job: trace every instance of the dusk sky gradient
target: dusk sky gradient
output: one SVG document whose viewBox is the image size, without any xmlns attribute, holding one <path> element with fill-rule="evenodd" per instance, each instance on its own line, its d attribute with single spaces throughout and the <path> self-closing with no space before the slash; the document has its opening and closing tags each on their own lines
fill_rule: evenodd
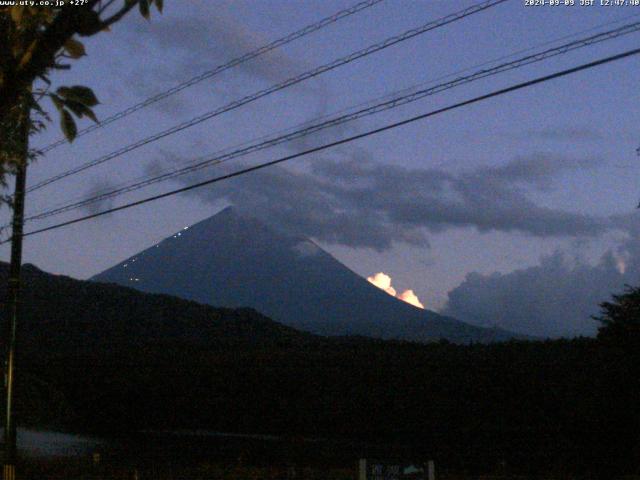
<svg viewBox="0 0 640 480">
<path fill-rule="evenodd" d="M 385 271 L 398 291 L 413 289 L 427 309 L 443 311 L 465 321 L 543 336 L 594 334 L 598 304 L 628 284 L 640 284 L 640 223 L 636 207 L 640 198 L 640 128 L 639 56 L 485 101 L 308 157 L 181 195 L 25 239 L 24 260 L 50 272 L 86 279 L 183 228 L 210 216 L 231 203 L 265 221 L 307 235 L 362 277 Z M 522 0 L 511 1 L 397 45 L 161 140 L 92 169 L 33 192 L 27 199 L 27 215 L 242 143 L 413 86 L 508 55 L 611 22 L 617 22 L 571 39 L 640 20 L 640 7 L 525 7 Z M 88 55 L 54 78 L 54 85 L 84 84 L 93 88 L 101 102 L 95 113 L 102 119 L 167 88 L 355 3 L 343 0 L 303 1 L 169 1 L 163 15 L 154 14 L 149 23 L 136 14 L 86 43 Z M 50 152 L 28 170 L 29 185 L 270 85 L 475 3 L 456 0 L 418 1 L 388 0 L 213 78 Z M 98 205 L 26 225 L 28 231 L 251 165 L 422 113 L 523 81 L 640 46 L 640 33 L 636 33 L 464 86 L 279 147 L 272 148 Z M 34 146 L 44 146 L 61 137 L 57 119 L 45 133 L 33 139 Z M 6 261 L 10 251 L 5 244 L 0 251 Z"/>
</svg>

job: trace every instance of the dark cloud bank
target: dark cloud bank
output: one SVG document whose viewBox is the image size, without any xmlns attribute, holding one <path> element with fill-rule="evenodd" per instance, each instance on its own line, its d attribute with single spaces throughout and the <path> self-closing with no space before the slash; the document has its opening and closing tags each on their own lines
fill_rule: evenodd
<svg viewBox="0 0 640 480">
<path fill-rule="evenodd" d="M 599 313 L 599 304 L 610 299 L 613 293 L 621 293 L 626 285 L 640 286 L 640 220 L 636 213 L 611 219 L 616 228 L 627 231 L 628 238 L 615 250 L 608 250 L 597 263 L 593 264 L 577 259 L 572 259 L 567 255 L 559 252 L 543 258 L 539 265 L 505 274 L 482 275 L 477 273 L 468 274 L 463 283 L 451 291 L 445 313 L 478 325 L 494 325 L 544 337 L 595 335 L 599 323 L 590 317 Z"/>
<path fill-rule="evenodd" d="M 623 271 L 619 260 L 610 252 L 606 253 L 598 263 L 594 265 L 570 259 L 564 254 L 558 252 L 542 259 L 539 265 L 505 274 L 482 275 L 478 273 L 469 273 L 464 282 L 449 293 L 449 301 L 442 313 L 479 325 L 487 326 L 494 325 L 540 337 L 568 337 L 596 334 L 598 323 L 590 317 L 599 313 L 599 304 L 605 300 L 609 300 L 612 292 L 620 292 L 625 283 L 638 283 L 639 277 L 637 269 Z"/>
<path fill-rule="evenodd" d="M 309 169 L 302 172 L 279 167 L 274 167 L 239 177 L 195 193 L 203 200 L 215 202 L 226 200 L 251 214 L 328 243 L 385 250 L 395 242 L 427 246 L 429 232 L 438 232 L 457 227 L 474 227 L 481 231 L 519 232 L 539 237 L 594 237 L 608 230 L 611 222 L 606 219 L 539 206 L 526 195 L 528 189 L 543 190 L 551 188 L 555 177 L 562 171 L 592 166 L 594 160 L 577 161 L 544 155 L 519 158 L 501 167 L 483 167 L 467 172 L 457 174 L 438 169 L 412 169 L 401 166 L 383 165 L 370 160 L 366 152 L 351 149 L 347 159 L 322 158 L 309 161 Z M 192 176 L 187 182 L 198 180 Z"/>
</svg>

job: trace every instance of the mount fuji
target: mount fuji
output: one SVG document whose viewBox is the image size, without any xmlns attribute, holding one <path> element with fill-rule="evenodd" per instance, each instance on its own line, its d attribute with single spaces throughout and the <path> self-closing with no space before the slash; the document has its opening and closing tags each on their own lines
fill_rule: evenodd
<svg viewBox="0 0 640 480">
<path fill-rule="evenodd" d="M 458 343 L 503 341 L 517 336 L 504 330 L 476 327 L 431 311 L 417 308 L 389 295 L 355 273 L 307 238 L 282 232 L 256 219 L 241 214 L 232 206 L 213 216 L 184 229 L 95 276 L 90 280 L 124 285 L 146 292 L 167 294 L 210 305 L 223 307 L 252 307 L 276 321 L 306 331 L 326 336 L 359 335 L 377 338 L 426 342 L 444 339 Z"/>
</svg>

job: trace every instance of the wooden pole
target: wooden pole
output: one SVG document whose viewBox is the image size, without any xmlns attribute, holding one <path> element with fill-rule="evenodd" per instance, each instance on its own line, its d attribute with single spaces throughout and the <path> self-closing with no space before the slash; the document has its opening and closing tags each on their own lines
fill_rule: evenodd
<svg viewBox="0 0 640 480">
<path fill-rule="evenodd" d="M 22 138 L 21 150 L 15 178 L 11 246 L 11 255 L 8 280 L 6 310 L 6 334 L 5 387 L 4 459 L 3 480 L 15 480 L 15 470 L 17 453 L 16 442 L 16 427 L 14 415 L 14 385 L 16 330 L 20 309 L 20 290 L 22 251 L 25 195 L 28 154 L 28 141 L 30 126 L 29 108 L 25 107 L 20 126 Z"/>
</svg>

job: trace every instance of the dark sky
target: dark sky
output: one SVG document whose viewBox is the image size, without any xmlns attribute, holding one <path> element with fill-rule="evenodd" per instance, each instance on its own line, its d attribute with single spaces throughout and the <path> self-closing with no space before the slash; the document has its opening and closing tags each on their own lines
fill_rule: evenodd
<svg viewBox="0 0 640 480">
<path fill-rule="evenodd" d="M 634 152 L 640 143 L 639 57 L 632 58 L 526 89 L 237 179 L 26 239 L 25 260 L 49 271 L 85 279 L 230 204 L 313 238 L 363 277 L 382 271 L 390 275 L 397 290 L 413 289 L 428 309 L 443 310 L 464 320 L 542 335 L 592 334 L 596 325 L 589 317 L 612 292 L 639 281 L 636 205 L 640 196 L 639 160 Z M 28 213 L 35 213 L 207 155 L 409 88 L 464 70 L 474 72 L 483 64 L 528 49 L 535 51 L 640 20 L 640 7 L 526 6 L 522 0 L 514 0 L 407 41 L 267 97 L 32 193 L 28 198 Z M 88 56 L 54 79 L 57 84 L 90 84 L 102 102 L 95 112 L 102 118 L 355 3 L 347 1 L 174 1 L 166 1 L 165 12 L 148 22 L 134 14 L 108 32 L 86 42 Z M 29 170 L 30 185 L 322 64 L 473 4 L 469 1 L 386 1 L 208 80 L 47 154 Z M 115 200 L 27 225 L 27 231 L 290 153 L 440 107 L 522 81 L 640 46 L 640 34 L 635 33 L 442 93 L 384 113 L 123 196 Z M 44 146 L 60 136 L 55 124 L 32 142 Z"/>
</svg>

